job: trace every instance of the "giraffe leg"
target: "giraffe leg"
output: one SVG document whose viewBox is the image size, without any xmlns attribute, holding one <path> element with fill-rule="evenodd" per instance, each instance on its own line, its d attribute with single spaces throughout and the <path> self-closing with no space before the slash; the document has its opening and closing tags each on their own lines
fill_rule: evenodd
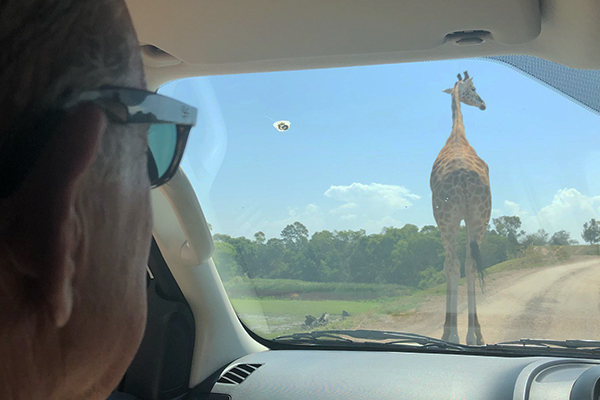
<svg viewBox="0 0 600 400">
<path fill-rule="evenodd" d="M 481 331 L 481 327 L 478 320 L 476 305 L 476 286 L 475 282 L 478 274 L 477 266 L 472 253 L 471 243 L 475 242 L 478 246 L 486 229 L 478 226 L 474 227 L 475 224 L 471 223 L 471 227 L 467 222 L 467 243 L 465 265 L 465 271 L 467 279 L 468 303 L 468 330 L 466 340 L 467 345 L 481 345 L 485 344 Z M 472 234 L 474 230 L 476 234 Z"/>
<path fill-rule="evenodd" d="M 478 319 L 476 305 L 476 293 L 475 284 L 476 272 L 471 274 L 467 274 L 468 305 L 468 330 L 466 340 L 467 345 L 481 345 L 485 344 Z"/>
<path fill-rule="evenodd" d="M 460 343 L 457 327 L 457 301 L 458 281 L 458 277 L 450 276 L 446 273 L 447 285 L 446 317 L 445 319 L 444 328 L 442 339 L 455 343 Z"/>
<path fill-rule="evenodd" d="M 444 267 L 446 278 L 446 284 L 447 288 L 446 293 L 447 297 L 446 306 L 446 317 L 444 325 L 444 329 L 442 339 L 455 343 L 460 343 L 457 327 L 457 310 L 458 284 L 460 276 L 460 262 L 457 255 L 456 248 L 456 238 L 460 224 L 460 221 L 453 224 L 441 227 L 442 239 L 445 250 L 445 256 Z"/>
</svg>

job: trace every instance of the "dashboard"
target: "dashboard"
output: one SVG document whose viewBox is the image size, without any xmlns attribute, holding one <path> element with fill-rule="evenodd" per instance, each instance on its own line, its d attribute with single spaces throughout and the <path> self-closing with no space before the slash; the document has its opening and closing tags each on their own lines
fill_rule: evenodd
<svg viewBox="0 0 600 400">
<path fill-rule="evenodd" d="M 292 400 L 323 399 L 333 400 L 396 399 L 512 399 L 518 400 L 565 399 L 597 399 L 600 386 L 600 360 L 545 357 L 510 357 L 387 352 L 308 350 L 272 350 L 245 356 L 228 365 L 219 376 L 211 391 L 210 399 L 253 400 L 287 399 Z"/>
</svg>

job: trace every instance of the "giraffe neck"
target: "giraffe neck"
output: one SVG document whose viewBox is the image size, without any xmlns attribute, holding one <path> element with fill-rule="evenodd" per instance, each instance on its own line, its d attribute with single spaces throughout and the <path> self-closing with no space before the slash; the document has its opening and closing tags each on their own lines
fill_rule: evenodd
<svg viewBox="0 0 600 400">
<path fill-rule="evenodd" d="M 467 141 L 464 128 L 463 119 L 459 97 L 458 85 L 455 86 L 451 93 L 452 97 L 452 112 L 453 124 L 452 131 L 448 140 L 448 143 L 460 144 Z"/>
</svg>

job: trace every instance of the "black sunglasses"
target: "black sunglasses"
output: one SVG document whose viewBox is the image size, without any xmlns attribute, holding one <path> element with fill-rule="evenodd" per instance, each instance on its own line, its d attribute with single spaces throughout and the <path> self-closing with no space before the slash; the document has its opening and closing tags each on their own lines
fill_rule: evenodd
<svg viewBox="0 0 600 400">
<path fill-rule="evenodd" d="M 148 171 L 152 188 L 155 188 L 169 181 L 176 172 L 181 161 L 190 131 L 196 122 L 197 110 L 193 107 L 168 97 L 149 91 L 127 88 L 110 87 L 96 90 L 83 92 L 68 102 L 64 104 L 63 109 L 68 109 L 85 102 L 90 102 L 102 108 L 112 122 L 123 124 L 150 124 L 148 132 Z"/>
<path fill-rule="evenodd" d="M 55 128 L 64 119 L 67 111 L 81 103 L 90 102 L 102 108 L 110 120 L 115 123 L 125 124 L 138 123 L 151 125 L 148 131 L 148 171 L 152 189 L 169 181 L 176 172 L 183 155 L 190 129 L 195 125 L 197 112 L 195 108 L 168 97 L 144 90 L 114 87 L 105 87 L 97 90 L 83 92 L 67 101 L 63 102 L 60 106 L 46 113 L 43 117 L 19 121 L 19 125 L 6 130 L 12 133 L 0 146 L 0 198 L 7 198 L 21 185 L 51 138 Z"/>
</svg>

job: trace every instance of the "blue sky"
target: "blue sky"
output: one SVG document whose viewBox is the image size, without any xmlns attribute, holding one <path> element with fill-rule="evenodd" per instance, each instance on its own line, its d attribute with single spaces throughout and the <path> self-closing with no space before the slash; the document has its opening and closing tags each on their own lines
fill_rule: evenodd
<svg viewBox="0 0 600 400">
<path fill-rule="evenodd" d="M 236 75 L 182 80 L 166 85 L 160 91 L 199 107 L 198 125 L 192 132 L 182 166 L 190 178 L 214 232 L 249 237 L 261 229 L 270 237 L 277 236 L 286 224 L 299 220 L 311 231 L 365 228 L 368 233 L 379 232 L 385 226 L 422 225 L 433 224 L 429 178 L 432 164 L 451 130 L 451 98 L 441 90 L 452 87 L 458 72 L 468 70 L 488 108 L 484 111 L 462 105 L 467 139 L 489 166 L 492 190 L 493 216 L 519 215 L 528 232 L 543 228 L 550 233 L 566 228 L 579 241 L 582 223 L 600 215 L 600 118 L 540 84 L 503 65 L 484 60 L 455 60 L 449 61 L 290 72 Z M 291 130 L 280 134 L 272 125 L 274 120 L 291 120 Z"/>
</svg>

